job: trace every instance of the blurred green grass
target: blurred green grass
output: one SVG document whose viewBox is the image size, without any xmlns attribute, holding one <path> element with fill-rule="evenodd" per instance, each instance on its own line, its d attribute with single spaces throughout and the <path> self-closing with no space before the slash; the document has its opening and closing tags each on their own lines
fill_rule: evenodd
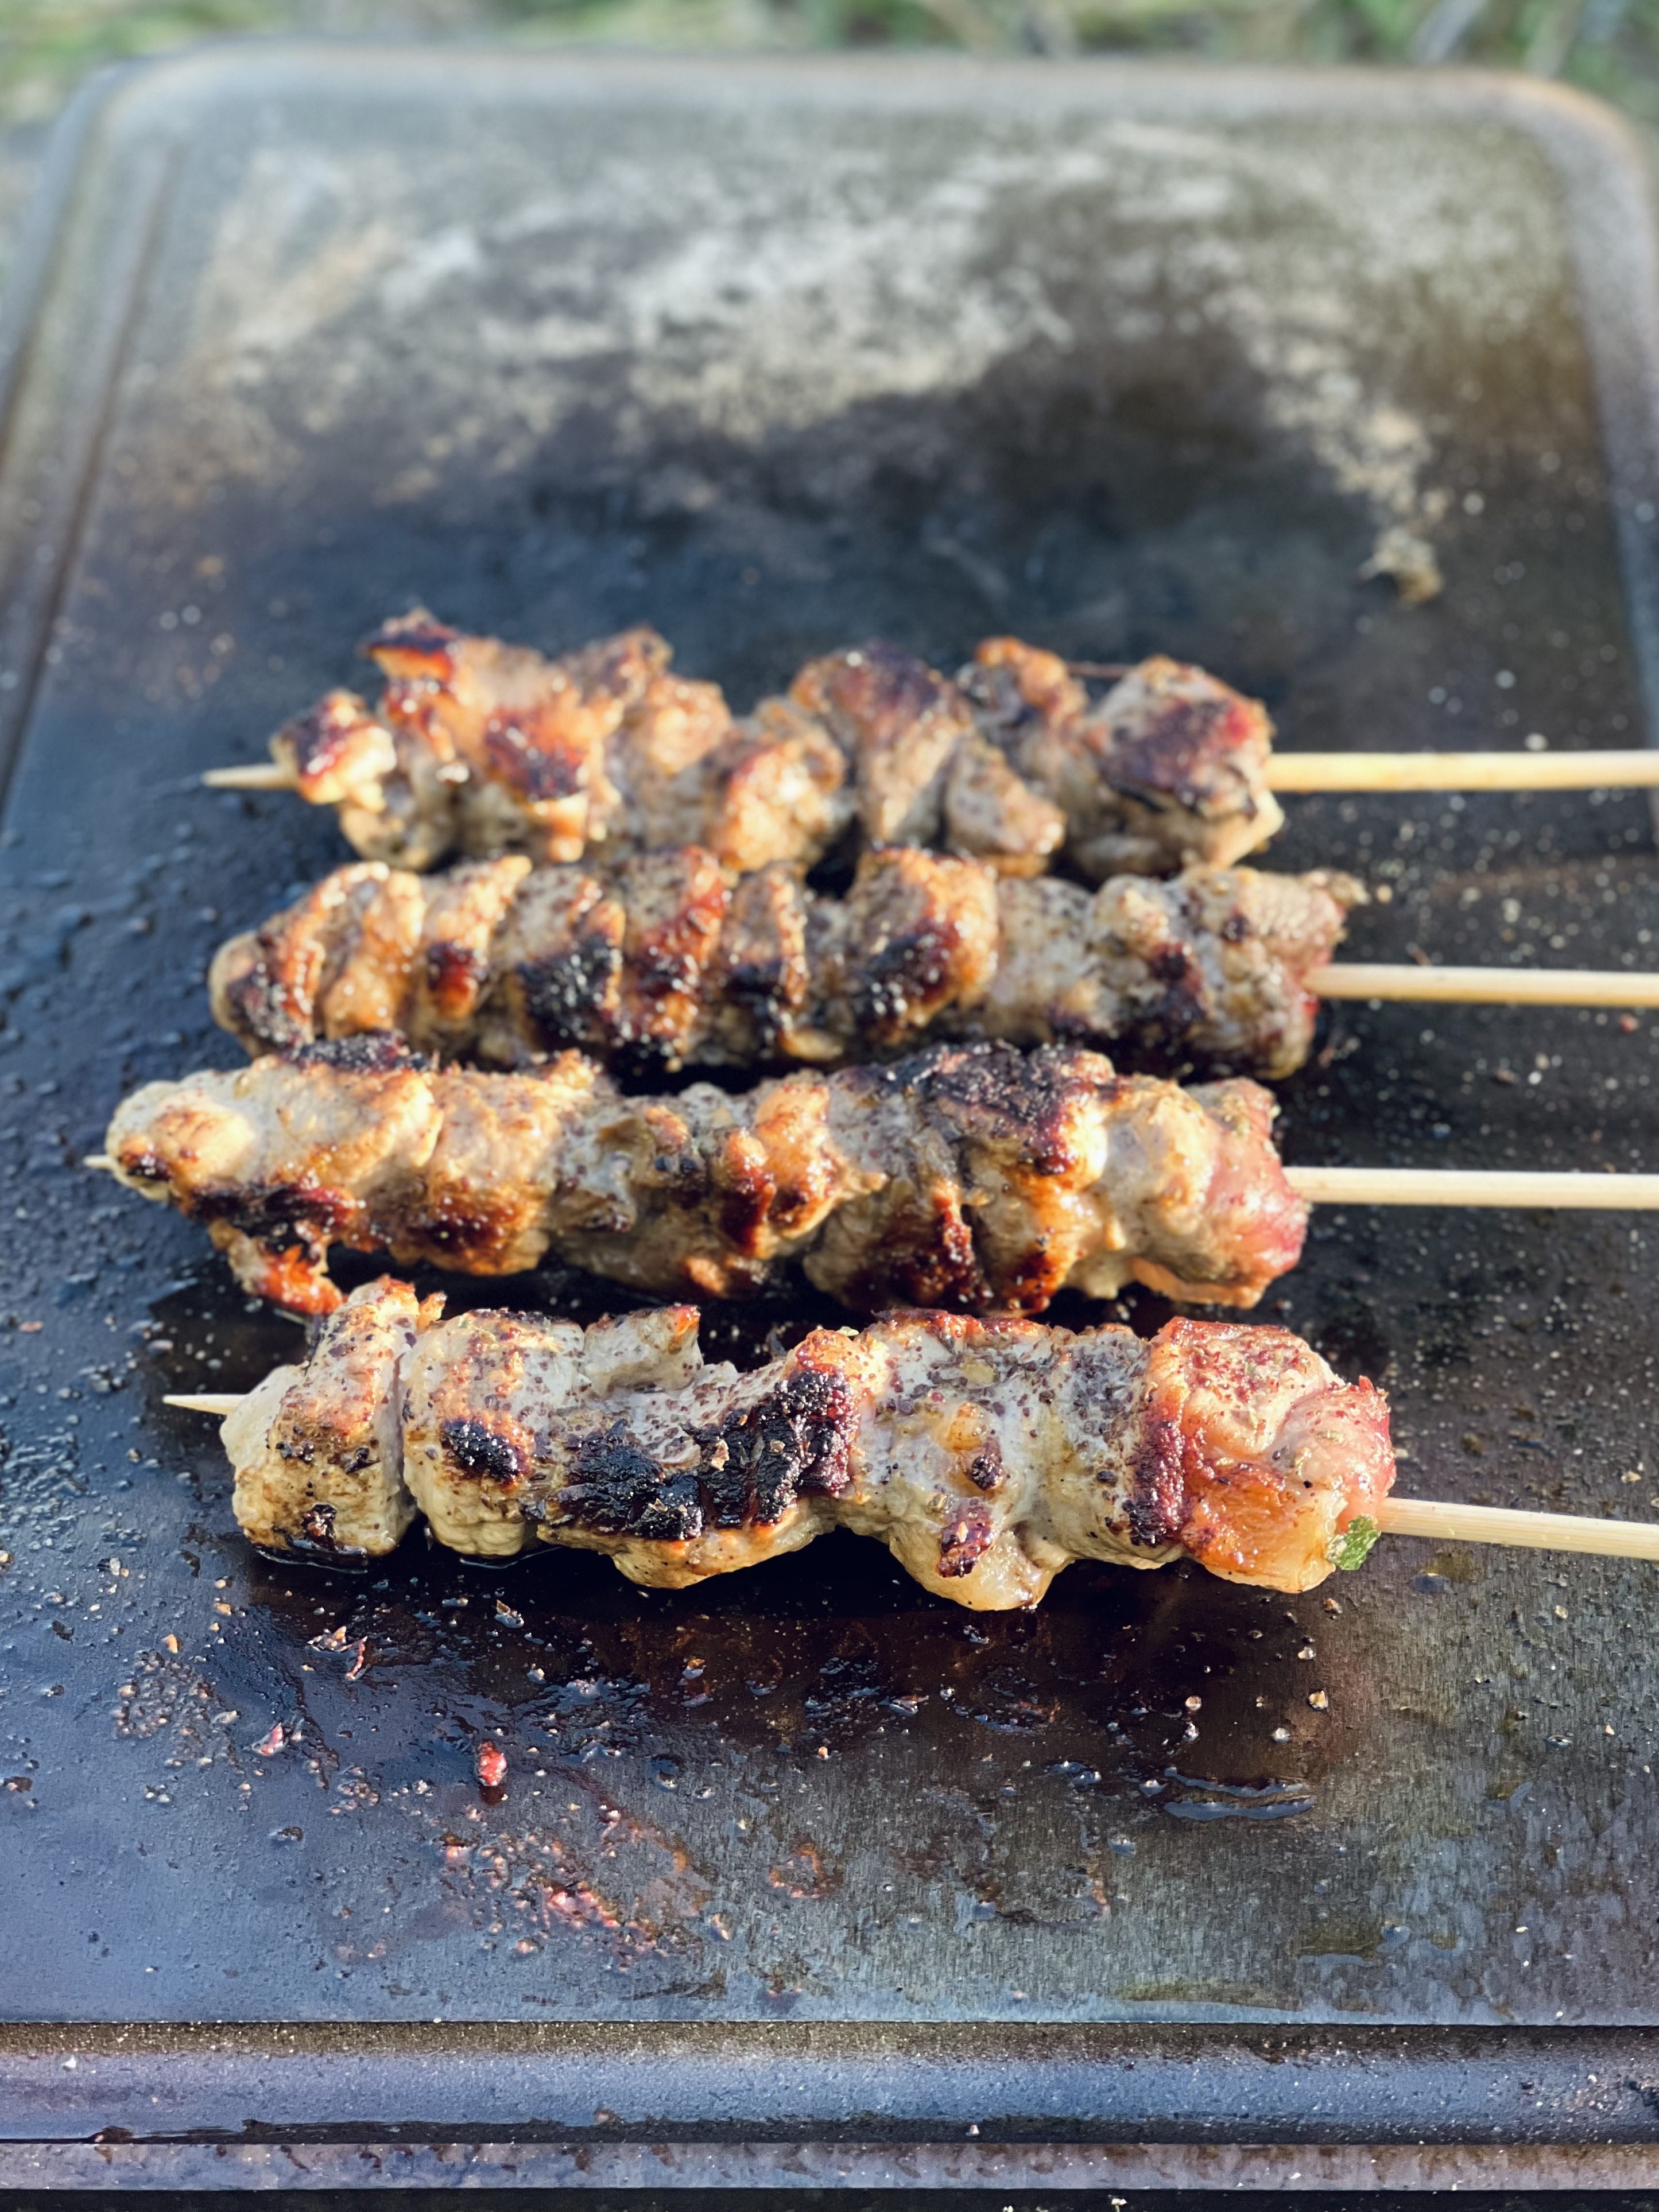
<svg viewBox="0 0 1659 2212">
<path fill-rule="evenodd" d="M 951 46 L 986 52 L 1189 54 L 1218 59 L 1439 64 L 1453 61 L 1517 69 L 1573 82 L 1608 98 L 1647 125 L 1659 124 L 1659 0 L 0 0 L 0 126 L 37 125 L 52 116 L 80 78 L 97 65 L 217 36 L 293 32 L 325 35 L 467 36 L 732 49 Z"/>
</svg>

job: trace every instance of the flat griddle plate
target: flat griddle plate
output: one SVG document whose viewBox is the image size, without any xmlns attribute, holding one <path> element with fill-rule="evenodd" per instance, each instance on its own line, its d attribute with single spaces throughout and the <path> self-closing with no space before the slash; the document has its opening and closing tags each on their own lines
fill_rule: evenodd
<svg viewBox="0 0 1659 2212">
<path fill-rule="evenodd" d="M 944 2076 L 876 2065 L 904 2022 L 967 2037 L 978 2106 L 1018 2097 L 1017 2048 L 1177 2065 L 1167 2127 L 1377 2131 L 1358 2093 L 1230 2103 L 1218 2052 L 1370 2051 L 1375 2067 L 1435 2069 L 1453 2031 L 1474 2038 L 1403 2133 L 1654 2132 L 1643 2039 L 1583 2045 L 1534 2042 L 1535 2097 L 1505 2033 L 1655 2025 L 1659 1695 L 1650 1567 L 1389 1542 L 1364 1573 L 1293 1601 L 1204 1577 L 1073 1569 L 1032 1617 L 971 1616 L 935 1601 L 851 1538 L 690 1594 L 640 1593 L 598 1560 L 557 1553 L 494 1580 L 415 1542 L 362 1583 L 264 1564 L 240 1543 L 211 1425 L 161 1407 L 164 1390 L 246 1386 L 298 1338 L 229 1291 L 197 1231 L 79 1170 L 125 1089 L 236 1053 L 207 1021 L 200 977 L 210 947 L 341 857 L 329 817 L 196 787 L 351 665 L 352 639 L 417 597 L 452 620 L 557 647 L 641 619 L 744 700 L 818 648 L 878 631 L 944 660 L 1005 629 L 1098 659 L 1169 649 L 1267 697 L 1289 747 L 1640 744 L 1653 522 L 1651 234 L 1629 149 L 1597 110 L 1491 82 L 611 60 L 286 50 L 202 57 L 120 81 L 82 112 L 14 326 L 0 562 L 9 611 L 0 690 L 16 745 L 4 835 L 0 1552 L 0 1813 L 9 1903 L 0 1988 L 24 2133 L 87 2132 L 129 2093 L 81 2087 L 33 2023 L 423 2023 L 429 2083 L 466 2080 L 449 2024 L 502 2022 L 580 2055 L 681 2022 L 620 2125 L 686 2104 L 696 2034 L 742 2061 L 722 2124 L 740 2131 L 812 2075 L 811 2022 L 848 2038 L 915 2129 Z M 1305 1264 L 1264 1311 L 1390 1389 L 1409 1491 L 1589 1512 L 1659 1512 L 1652 1408 L 1659 1255 L 1641 1218 L 1358 1212 L 1320 1215 Z M 1355 1007 L 1283 1100 L 1292 1159 L 1654 1169 L 1655 1024 L 1594 1014 Z M 1356 920 L 1354 957 L 1659 965 L 1659 884 L 1644 800 L 1604 796 L 1296 802 L 1277 866 L 1351 865 L 1392 896 Z M 1447 587 L 1416 609 L 1358 573 L 1390 526 L 1433 544 Z M 709 1322 L 711 1346 L 749 1359 L 817 1314 L 792 1297 Z M 1110 2116 L 1064 2075 L 1042 2128 L 1146 2129 L 1155 2092 Z M 510 1292 L 590 1315 L 620 1294 L 553 1275 Z M 509 1753 L 506 1803 L 481 1803 L 471 1764 L 484 1735 Z M 355 2113 L 399 2117 L 387 2075 Z"/>
</svg>

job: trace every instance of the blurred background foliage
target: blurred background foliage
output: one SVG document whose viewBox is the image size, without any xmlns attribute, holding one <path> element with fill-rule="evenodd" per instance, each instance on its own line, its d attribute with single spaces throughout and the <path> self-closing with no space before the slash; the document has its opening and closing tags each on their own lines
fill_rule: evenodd
<svg viewBox="0 0 1659 2212">
<path fill-rule="evenodd" d="M 99 64 L 225 34 L 476 36 L 730 49 L 952 46 L 982 52 L 1192 54 L 1211 58 L 1309 62 L 1363 61 L 1435 66 L 1456 62 L 1516 68 L 1571 82 L 1610 98 L 1649 125 L 1659 125 L 1659 0 L 0 0 L 0 125 L 24 133 L 46 121 L 82 76 Z"/>
</svg>

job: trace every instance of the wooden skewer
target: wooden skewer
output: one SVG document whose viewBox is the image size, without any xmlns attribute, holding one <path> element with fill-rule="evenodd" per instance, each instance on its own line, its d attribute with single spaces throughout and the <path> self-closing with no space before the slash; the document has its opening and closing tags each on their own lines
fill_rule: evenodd
<svg viewBox="0 0 1659 2212">
<path fill-rule="evenodd" d="M 203 784 L 210 788 L 256 792 L 291 791 L 296 787 L 296 779 L 289 769 L 273 762 L 212 769 L 203 774 Z"/>
<path fill-rule="evenodd" d="M 1358 1167 L 1287 1166 L 1284 1174 L 1292 1190 L 1310 1203 L 1486 1208 L 1618 1211 L 1659 1211 L 1659 1174 Z M 83 1159 L 86 1168 L 113 1173 L 118 1164 L 111 1156 L 94 1153 Z"/>
<path fill-rule="evenodd" d="M 1659 1523 L 1609 1522 L 1583 1516 L 1389 1497 L 1380 1506 L 1376 1520 L 1383 1533 L 1457 1541 L 1577 1552 L 1599 1555 L 1659 1561 Z"/>
<path fill-rule="evenodd" d="M 1530 791 L 1659 787 L 1659 749 L 1632 748 L 1565 752 L 1273 753 L 1267 763 L 1266 781 L 1275 793 Z"/>
<path fill-rule="evenodd" d="M 1286 1180 L 1299 1196 L 1310 1203 L 1449 1207 L 1632 1211 L 1659 1210 L 1659 1175 L 1445 1169 L 1292 1166 L 1285 1169 Z"/>
<path fill-rule="evenodd" d="M 1267 787 L 1278 793 L 1352 793 L 1504 792 L 1652 787 L 1659 785 L 1659 748 L 1629 747 L 1613 750 L 1531 753 L 1504 751 L 1474 753 L 1274 753 L 1266 769 Z M 210 769 L 201 780 L 210 788 L 256 792 L 291 791 L 297 781 L 289 768 L 269 761 Z"/>
<path fill-rule="evenodd" d="M 1378 1508 L 1377 1522 L 1382 1533 L 1447 1540 L 1570 1551 L 1589 1554 L 1659 1561 L 1659 1523 L 1621 1522 L 1572 1516 L 1390 1497 Z M 161 1402 L 170 1407 L 224 1419 L 244 1401 L 241 1394 L 167 1395 Z"/>
<path fill-rule="evenodd" d="M 1307 976 L 1308 988 L 1326 1000 L 1538 1006 L 1659 1007 L 1659 973 L 1569 969 L 1500 969 L 1338 963 L 1315 969 Z"/>
</svg>

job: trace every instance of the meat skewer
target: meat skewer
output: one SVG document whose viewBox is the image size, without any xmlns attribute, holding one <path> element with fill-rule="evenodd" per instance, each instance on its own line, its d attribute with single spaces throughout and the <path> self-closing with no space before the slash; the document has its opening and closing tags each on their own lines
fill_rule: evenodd
<svg viewBox="0 0 1659 2212">
<path fill-rule="evenodd" d="M 362 856 L 424 870 L 455 851 L 482 858 L 514 851 L 551 863 L 696 842 L 740 872 L 779 861 L 805 868 L 855 824 L 861 842 L 934 844 L 1017 875 L 1042 873 L 1060 852 L 1085 880 L 1237 863 L 1282 826 L 1276 790 L 1582 788 L 1659 784 L 1659 752 L 1637 748 L 1591 754 L 1274 755 L 1266 709 L 1200 670 L 1158 655 L 1124 670 L 1097 702 L 1065 660 L 1009 637 L 986 640 L 955 681 L 901 650 L 878 643 L 830 654 L 803 667 L 787 693 L 734 720 L 717 687 L 672 676 L 666 642 L 642 628 L 556 658 L 453 630 L 419 608 L 374 633 L 363 647 L 386 680 L 378 707 L 337 690 L 274 736 L 271 764 L 210 770 L 211 787 L 287 790 L 337 809 L 343 834 Z"/>
<path fill-rule="evenodd" d="M 304 1365 L 278 1368 L 248 1395 L 169 1396 L 167 1403 L 222 1415 L 240 1526 L 261 1548 L 350 1565 L 391 1551 L 420 1511 L 440 1542 L 497 1562 L 546 1543 L 603 1551 L 635 1583 L 675 1589 L 800 1547 L 834 1524 L 878 1539 L 923 1586 L 973 1608 L 1034 1605 L 1061 1566 L 1084 1557 L 1145 1568 L 1188 1556 L 1224 1578 L 1294 1593 L 1361 1564 L 1382 1532 L 1659 1560 L 1659 1526 L 1390 1497 L 1395 1471 L 1385 1399 L 1365 1382 L 1346 1386 L 1310 1347 L 1284 1329 L 1172 1320 L 1148 1343 L 1115 1326 L 1074 1334 L 1028 1322 L 976 1322 L 936 1313 L 895 1314 L 861 1333 L 817 1330 L 786 1357 L 750 1374 L 702 1364 L 695 1309 L 666 1309 L 580 1327 L 534 1316 L 477 1311 L 447 1322 L 406 1285 L 386 1278 L 360 1289 L 325 1324 Z"/>
<path fill-rule="evenodd" d="M 912 1048 L 926 1035 L 1129 1048 L 1138 1058 L 1282 1078 L 1307 1059 L 1321 997 L 1659 1005 L 1659 975 L 1330 964 L 1358 884 L 1331 871 L 1288 878 L 1249 870 L 1193 869 L 1164 882 L 1120 876 L 1092 894 L 1063 879 L 1000 877 L 983 864 L 904 847 L 866 850 L 846 900 L 820 897 L 781 866 L 741 878 L 696 847 L 638 854 L 608 878 L 580 866 L 536 868 L 521 855 L 469 863 L 427 878 L 368 861 L 336 870 L 282 913 L 221 947 L 209 975 L 215 1018 L 254 1053 L 380 1030 L 395 1031 L 418 1050 L 507 1067 L 532 1066 L 570 1046 L 632 1068 L 833 1064 Z"/>
<path fill-rule="evenodd" d="M 1188 1089 L 1152 1077 L 1119 1077 L 1102 1054 L 1052 1046 L 1025 1055 L 1008 1045 L 937 1046 L 888 1066 L 795 1073 L 736 1096 L 699 1084 L 668 1098 L 624 1097 L 592 1060 L 569 1052 L 531 1073 L 432 1068 L 394 1038 L 363 1036 L 143 1087 L 118 1108 L 99 1159 L 131 1188 L 204 1219 L 245 1288 L 297 1312 L 327 1312 L 339 1301 L 326 1269 L 330 1242 L 483 1275 L 528 1272 L 549 1255 L 654 1294 L 744 1297 L 794 1261 L 817 1287 L 860 1311 L 901 1303 L 1035 1313 L 1064 1287 L 1109 1297 L 1133 1280 L 1184 1301 L 1248 1307 L 1299 1258 L 1310 1198 L 1359 1203 L 1659 1207 L 1659 1176 L 1318 1168 L 1285 1171 L 1272 1144 L 1272 1094 L 1243 1078 Z"/>
<path fill-rule="evenodd" d="M 209 975 L 215 1018 L 254 1053 L 377 1030 L 396 1030 L 418 1050 L 508 1067 L 531 1066 L 568 1047 L 634 1066 L 833 1065 L 913 1048 L 926 1034 L 1106 1047 L 1129 1036 L 1141 1052 L 1270 1076 L 1290 1074 L 1308 1055 L 1318 1006 L 1305 978 L 1328 963 L 1359 885 L 1329 872 L 1295 878 L 1200 868 L 1164 882 L 1120 876 L 1093 894 L 1066 880 L 1002 878 L 984 864 L 903 847 L 867 850 L 846 900 L 818 896 L 781 866 L 738 877 L 700 848 L 641 853 L 606 879 L 580 866 L 535 868 L 521 855 L 469 863 L 427 878 L 364 861 L 335 871 L 283 913 L 221 948 Z"/>
<path fill-rule="evenodd" d="M 862 1330 L 816 1330 L 787 1356 L 750 1373 L 702 1364 L 696 1308 L 670 1308 L 580 1327 L 532 1315 L 479 1310 L 445 1322 L 406 1285 L 386 1278 L 360 1289 L 326 1323 L 304 1365 L 279 1368 L 229 1413 L 222 1434 L 236 1472 L 234 1512 L 246 1534 L 267 1549 L 348 1560 L 385 1554 L 421 1511 L 441 1543 L 499 1561 L 548 1542 L 604 1551 L 635 1582 L 676 1589 L 799 1548 L 835 1524 L 879 1539 L 923 1586 L 973 1608 L 1033 1605 L 1073 1558 L 1152 1567 L 1188 1555 L 1224 1578 L 1298 1591 L 1365 1556 L 1394 1472 L 1385 1399 L 1367 1383 L 1348 1385 L 1288 1331 L 1175 1320 L 1147 1344 L 1119 1326 L 1073 1334 L 1028 1322 L 901 1312 Z"/>
<path fill-rule="evenodd" d="M 902 1304 L 1039 1311 L 1064 1285 L 1109 1297 L 1132 1279 L 1194 1301 L 1248 1305 L 1298 1257 L 1306 1222 L 1271 1145 L 1272 1095 L 1243 1079 L 1188 1090 L 1154 1078 L 1119 1078 L 1103 1055 L 1052 1048 L 1026 1055 L 1006 1045 L 936 1047 L 886 1067 L 794 1073 L 737 1097 L 701 1084 L 666 1098 L 624 1097 L 594 1061 L 571 1052 L 527 1074 L 433 1068 L 392 1038 L 360 1037 L 141 1088 L 116 1109 L 106 1157 L 127 1186 L 203 1218 L 245 1288 L 297 1312 L 328 1311 L 339 1297 L 325 1271 L 330 1242 L 483 1275 L 527 1272 L 549 1255 L 656 1294 L 726 1297 L 750 1295 L 793 1260 L 817 1287 L 859 1310 Z"/>
</svg>

